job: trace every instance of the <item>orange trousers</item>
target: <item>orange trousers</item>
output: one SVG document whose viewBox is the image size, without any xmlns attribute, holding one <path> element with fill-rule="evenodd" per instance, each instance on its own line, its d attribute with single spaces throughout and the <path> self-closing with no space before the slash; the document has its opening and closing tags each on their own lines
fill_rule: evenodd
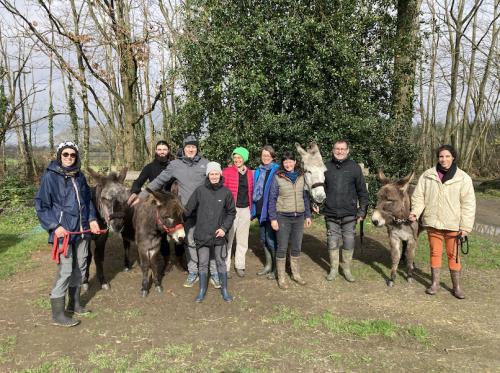
<svg viewBox="0 0 500 373">
<path fill-rule="evenodd" d="M 444 240 L 448 259 L 448 265 L 450 270 L 456 271 L 460 271 L 461 266 L 460 256 L 458 252 L 458 263 L 456 259 L 457 251 L 457 246 L 456 237 L 460 233 L 456 231 L 442 230 L 428 227 L 427 231 L 430 248 L 430 254 L 431 268 L 441 268 L 442 258 L 443 242 Z"/>
</svg>

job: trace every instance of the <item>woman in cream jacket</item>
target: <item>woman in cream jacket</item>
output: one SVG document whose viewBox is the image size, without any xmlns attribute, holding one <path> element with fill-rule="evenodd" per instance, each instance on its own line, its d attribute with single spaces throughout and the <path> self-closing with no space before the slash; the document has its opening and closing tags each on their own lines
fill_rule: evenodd
<svg viewBox="0 0 500 373">
<path fill-rule="evenodd" d="M 469 175 L 456 166 L 457 151 L 450 145 L 442 145 L 436 152 L 438 162 L 436 166 L 425 171 L 421 176 L 412 197 L 412 210 L 409 218 L 413 221 L 421 217 L 422 224 L 427 230 L 430 248 L 432 283 L 430 287 L 426 289 L 426 293 L 432 295 L 436 294 L 439 288 L 439 284 L 443 241 L 444 241 L 448 258 L 448 264 L 453 285 L 453 293 L 456 298 L 463 299 L 465 295 L 459 284 L 461 266 L 459 252 L 457 248 L 457 240 L 459 236 L 465 237 L 471 232 L 474 224 L 476 202 L 472 181 Z"/>
</svg>

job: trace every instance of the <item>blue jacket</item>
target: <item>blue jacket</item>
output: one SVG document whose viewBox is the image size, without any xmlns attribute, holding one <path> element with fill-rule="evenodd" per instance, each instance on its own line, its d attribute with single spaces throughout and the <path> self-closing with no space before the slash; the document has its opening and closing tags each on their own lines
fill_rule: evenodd
<svg viewBox="0 0 500 373">
<path fill-rule="evenodd" d="M 269 220 L 268 213 L 269 196 L 271 183 L 277 170 L 279 169 L 279 164 L 274 163 L 270 171 L 270 173 L 264 186 L 263 197 L 262 195 L 263 201 L 262 210 L 261 210 L 259 222 L 261 224 Z M 261 170 L 258 166 L 254 171 L 253 182 L 253 187 L 254 191 Z M 252 219 L 257 216 L 256 205 L 257 201 L 253 201 L 252 206 L 251 215 Z"/>
<path fill-rule="evenodd" d="M 91 199 L 90 189 L 83 173 L 77 172 L 74 178 L 65 175 L 61 167 L 56 161 L 52 161 L 47 168 L 41 179 L 40 188 L 35 198 L 35 208 L 37 215 L 42 227 L 49 232 L 49 243 L 53 243 L 54 230 L 60 225 L 68 231 L 79 231 L 89 229 L 89 221 L 96 220 L 96 214 L 94 206 Z M 74 243 L 80 236 L 70 235 L 70 243 Z M 80 202 L 80 209 L 79 206 L 75 186 L 78 191 Z"/>
</svg>

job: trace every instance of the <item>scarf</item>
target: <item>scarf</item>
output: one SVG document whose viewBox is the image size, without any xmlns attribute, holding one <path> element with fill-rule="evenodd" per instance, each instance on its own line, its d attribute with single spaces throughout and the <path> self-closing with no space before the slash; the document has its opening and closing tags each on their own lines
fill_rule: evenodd
<svg viewBox="0 0 500 373">
<path fill-rule="evenodd" d="M 299 175 L 299 172 L 297 171 L 293 171 L 289 172 L 286 172 L 284 173 L 287 178 L 289 178 L 292 183 L 295 183 Z"/>
<path fill-rule="evenodd" d="M 253 190 L 253 201 L 258 201 L 262 198 L 264 191 L 264 184 L 267 173 L 271 170 L 274 165 L 274 162 L 272 162 L 266 165 L 260 164 L 258 167 L 259 171 L 260 171 Z"/>
<path fill-rule="evenodd" d="M 457 170 L 457 166 L 455 162 L 452 162 L 451 166 L 447 170 L 442 167 L 439 163 L 436 166 L 437 171 L 443 185 L 446 181 L 447 181 L 452 179 L 455 175 Z M 441 177 L 440 173 L 444 175 Z"/>
</svg>

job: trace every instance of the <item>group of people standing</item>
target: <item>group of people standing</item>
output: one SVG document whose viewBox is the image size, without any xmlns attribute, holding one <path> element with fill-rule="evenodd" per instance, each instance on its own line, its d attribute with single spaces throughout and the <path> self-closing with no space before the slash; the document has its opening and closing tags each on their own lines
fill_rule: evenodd
<svg viewBox="0 0 500 373">
<path fill-rule="evenodd" d="M 312 225 L 310 198 L 303 171 L 294 152 L 284 151 L 279 164 L 273 146 L 266 145 L 261 148 L 259 167 L 255 170 L 248 168 L 249 151 L 243 147 L 237 147 L 231 152 L 232 162 L 224 170 L 218 162 L 210 162 L 198 154 L 198 142 L 192 135 L 183 140 L 182 154 L 179 158 L 170 162 L 149 184 L 147 189 L 131 196 L 130 203 L 138 203 L 146 198 L 150 191 L 162 191 L 174 178 L 178 183 L 180 199 L 186 210 L 185 230 L 187 239 L 186 248 L 188 274 L 184 286 L 191 287 L 199 280 L 200 288 L 196 301 L 201 302 L 205 297 L 209 279 L 216 288 L 220 287 L 224 300 L 231 301 L 231 297 L 227 289 L 227 280 L 231 275 L 231 263 L 233 243 L 235 243 L 234 258 L 234 269 L 237 276 L 245 277 L 246 266 L 245 261 L 251 220 L 256 219 L 259 224 L 259 236 L 265 255 L 265 266 L 256 274 L 278 280 L 278 287 L 287 289 L 286 263 L 288 248 L 290 244 L 290 266 L 293 280 L 302 285 L 306 284 L 300 273 L 300 258 L 304 228 Z M 356 222 L 365 218 L 368 205 L 368 195 L 364 178 L 359 166 L 348 158 L 349 150 L 348 141 L 340 140 L 335 143 L 333 159 L 327 164 L 325 188 L 327 197 L 324 211 L 328 232 L 328 240 L 332 269 L 326 278 L 330 281 L 335 279 L 339 266 L 340 240 L 344 241 L 342 267 L 345 278 L 349 281 L 354 281 L 350 268 L 354 246 L 354 231 Z"/>
<path fill-rule="evenodd" d="M 191 287 L 199 281 L 199 292 L 195 300 L 201 303 L 205 298 L 209 281 L 221 291 L 224 300 L 229 302 L 233 300 L 227 289 L 231 271 L 232 245 L 236 242 L 234 268 L 237 276 L 245 278 L 250 223 L 254 218 L 258 222 L 260 239 L 265 255 L 265 265 L 256 275 L 276 279 L 281 290 L 287 288 L 286 262 L 289 244 L 291 279 L 301 285 L 307 284 L 300 274 L 300 259 L 304 227 L 311 227 L 311 211 L 319 212 L 310 203 L 310 198 L 303 171 L 293 151 L 284 152 L 279 162 L 272 146 L 266 145 L 261 148 L 259 166 L 254 171 L 248 167 L 249 151 L 239 146 L 232 151 L 232 164 L 223 169 L 218 162 L 210 162 L 199 154 L 199 142 L 191 135 L 185 138 L 177 158 L 173 158 L 168 143 L 161 141 L 157 142 L 155 160 L 144 168 L 133 185 L 128 203 L 133 205 L 145 200 L 150 191 L 168 190 L 175 179 L 179 197 L 185 208 L 186 251 L 181 244 L 174 249 L 179 264 L 186 255 L 188 272 L 184 287 Z M 56 159 L 50 163 L 42 178 L 35 200 L 35 208 L 42 226 L 49 234 L 49 243 L 67 241 L 67 249 L 57 256 L 58 262 L 56 279 L 51 293 L 52 317 L 56 325 L 75 326 L 79 322 L 66 316 L 65 312 L 82 314 L 88 312 L 80 303 L 80 287 L 87 263 L 86 259 L 91 235 L 99 232 L 95 209 L 92 202 L 89 187 L 80 168 L 80 158 L 77 145 L 71 142 L 63 142 L 58 147 Z M 367 217 L 368 195 L 362 170 L 349 156 L 349 144 L 345 139 L 334 142 L 331 159 L 326 163 L 325 184 L 326 199 L 322 210 L 327 228 L 327 244 L 331 268 L 325 279 L 332 281 L 336 278 L 340 267 L 347 282 L 355 281 L 351 271 L 356 223 Z M 421 176 L 414 199 L 415 206 L 409 219 L 415 219 L 423 215 L 424 225 L 428 225 L 431 245 L 433 282 L 428 294 L 435 294 L 439 285 L 440 250 L 441 240 L 445 240 L 451 261 L 448 234 L 449 229 L 465 236 L 471 229 L 471 207 L 475 202 L 469 176 L 455 166 L 455 150 L 446 148 L 452 157 L 441 163 L 442 154 L 438 152 L 439 164 Z M 439 203 L 440 208 L 448 209 L 441 203 L 451 198 L 458 204 L 453 213 L 453 222 L 449 224 L 435 224 L 431 212 L 441 213 L 433 207 Z M 458 285 L 458 276 L 452 273 L 455 295 L 463 299 L 463 293 Z M 170 256 L 166 235 L 160 244 L 163 256 Z M 461 268 L 458 261 L 449 268 L 456 272 Z M 145 181 L 149 181 L 148 187 L 141 191 Z M 70 297 L 65 309 L 66 292 Z M 441 186 L 433 185 L 439 181 Z"/>
</svg>

